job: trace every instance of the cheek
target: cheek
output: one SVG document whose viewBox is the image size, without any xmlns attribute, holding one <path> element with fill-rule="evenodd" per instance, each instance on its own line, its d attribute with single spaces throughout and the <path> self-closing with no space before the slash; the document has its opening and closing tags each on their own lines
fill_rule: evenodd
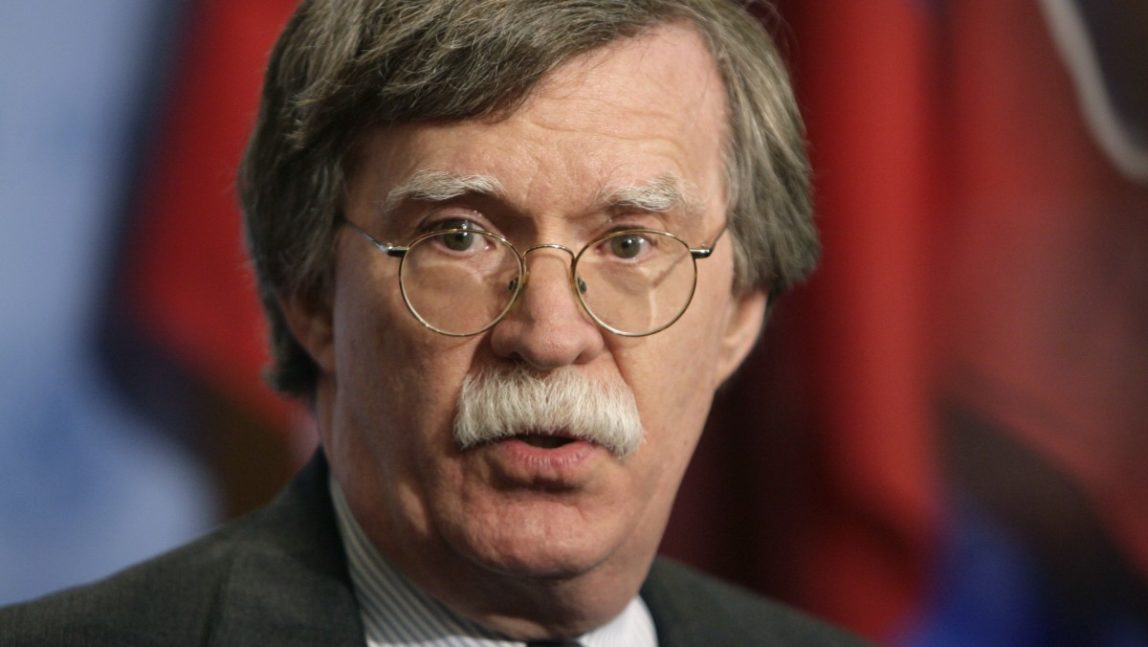
<svg viewBox="0 0 1148 647">
<path fill-rule="evenodd" d="M 380 524 L 401 523 L 399 532 L 424 536 L 432 531 L 435 503 L 444 500 L 443 488 L 459 481 L 456 462 L 450 459 L 456 452 L 451 432 L 458 391 L 468 370 L 473 349 L 443 346 L 432 332 L 407 326 L 401 319 L 354 328 L 360 339 L 346 344 L 353 366 L 345 370 L 349 383 L 340 385 L 339 401 L 342 416 L 337 433 L 344 442 L 344 460 L 352 465 L 365 497 L 369 497 Z"/>
<path fill-rule="evenodd" d="M 634 393 L 649 440 L 674 451 L 692 447 L 707 417 L 714 390 L 715 376 L 714 341 L 701 330 L 693 331 L 684 325 L 680 335 L 645 338 L 645 343 L 615 353 L 622 376 Z M 683 318 L 676 325 L 690 323 Z"/>
<path fill-rule="evenodd" d="M 679 361 L 666 361 L 662 355 L 663 360 L 634 371 L 632 385 L 647 433 L 661 442 L 696 434 L 695 430 L 700 430 L 708 413 L 713 390 L 710 386 L 709 369 L 699 366 L 700 362 L 692 361 L 687 357 Z"/>
<path fill-rule="evenodd" d="M 694 302 L 681 319 L 668 329 L 655 335 L 637 340 L 621 340 L 614 353 L 624 378 L 635 393 L 650 442 L 658 444 L 657 449 L 667 461 L 673 455 L 688 459 L 706 421 L 719 380 L 718 371 L 725 311 L 728 304 L 713 287 L 700 283 Z"/>
<path fill-rule="evenodd" d="M 632 386 L 645 392 L 653 399 L 669 399 L 673 402 L 694 399 L 688 396 L 702 394 L 706 400 L 717 386 L 716 377 L 721 340 L 722 319 L 715 304 L 703 299 L 696 299 L 686 313 L 670 328 L 654 335 L 636 340 L 637 344 L 625 344 L 614 352 L 620 365 L 633 376 Z"/>
<path fill-rule="evenodd" d="M 474 353 L 473 341 L 447 338 L 427 331 L 407 312 L 397 290 L 380 289 L 377 285 L 391 277 L 380 276 L 354 285 L 347 285 L 338 295 L 335 325 L 335 341 L 337 352 L 337 397 L 350 428 L 376 446 L 375 451 L 401 453 L 403 449 L 436 441 L 449 426 L 457 393 Z"/>
<path fill-rule="evenodd" d="M 691 366 L 676 365 L 663 361 L 655 361 L 639 374 L 633 374 L 632 388 L 635 392 L 646 437 L 642 447 L 634 454 L 631 472 L 637 480 L 635 487 L 639 497 L 647 501 L 647 509 L 656 516 L 650 520 L 660 528 L 668 514 L 684 473 L 701 435 L 710 406 L 710 390 L 692 378 L 696 373 Z"/>
</svg>

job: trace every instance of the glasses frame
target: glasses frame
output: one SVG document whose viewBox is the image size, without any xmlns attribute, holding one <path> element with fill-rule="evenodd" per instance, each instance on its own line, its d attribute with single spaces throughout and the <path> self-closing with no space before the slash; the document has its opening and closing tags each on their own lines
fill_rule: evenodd
<svg viewBox="0 0 1148 647">
<path fill-rule="evenodd" d="M 678 321 L 689 308 L 697 288 L 697 261 L 709 258 L 717 244 L 728 228 L 728 223 L 723 226 L 708 246 L 692 247 L 681 238 L 670 232 L 647 228 L 636 228 L 612 231 L 588 241 L 576 254 L 569 248 L 557 243 L 538 244 L 521 251 L 507 238 L 494 232 L 458 227 L 432 231 L 417 236 L 404 246 L 381 241 L 348 219 L 341 218 L 339 223 L 348 227 L 384 255 L 400 259 L 398 281 L 404 304 L 412 316 L 422 325 L 435 333 L 450 337 L 469 337 L 481 334 L 494 327 L 504 319 L 525 289 L 529 279 L 529 270 L 525 259 L 530 253 L 545 249 L 559 250 L 570 256 L 568 283 L 582 310 L 601 328 L 621 337 L 644 337 L 663 331 Z M 488 324 L 476 331 L 465 333 L 458 333 L 442 330 L 424 319 L 411 304 L 402 278 L 407 254 L 410 249 L 429 238 L 458 233 L 477 233 L 494 239 L 506 245 L 516 256 L 518 267 L 515 289 L 503 310 Z M 627 332 L 610 325 L 597 316 L 585 302 L 582 291 L 577 284 L 577 265 L 583 254 L 592 247 L 610 239 L 635 234 L 654 234 L 668 237 L 682 244 L 689 251 L 693 272 L 689 294 L 680 312 L 669 321 L 648 332 L 638 333 Z"/>
</svg>

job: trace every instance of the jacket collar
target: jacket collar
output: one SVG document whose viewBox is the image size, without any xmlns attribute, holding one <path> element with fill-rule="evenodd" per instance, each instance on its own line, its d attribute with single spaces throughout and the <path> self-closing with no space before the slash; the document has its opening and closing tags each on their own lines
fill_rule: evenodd
<svg viewBox="0 0 1148 647">
<path fill-rule="evenodd" d="M 250 518 L 245 532 L 235 534 L 228 549 L 232 550 L 233 562 L 216 603 L 221 611 L 209 642 L 216 644 L 364 645 L 364 634 L 327 488 L 328 467 L 323 453 L 319 450 L 309 463 L 271 504 Z"/>
</svg>

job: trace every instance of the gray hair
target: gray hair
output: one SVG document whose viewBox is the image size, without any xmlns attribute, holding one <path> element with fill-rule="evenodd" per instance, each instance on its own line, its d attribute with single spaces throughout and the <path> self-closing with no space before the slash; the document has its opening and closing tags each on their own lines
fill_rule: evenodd
<svg viewBox="0 0 1148 647">
<path fill-rule="evenodd" d="M 304 0 L 274 47 L 266 74 L 259 116 L 240 171 L 239 184 L 248 242 L 269 324 L 274 362 L 268 380 L 282 393 L 312 395 L 319 369 L 289 331 L 277 297 L 296 296 L 318 308 L 327 303 L 333 267 L 333 245 L 346 179 L 352 172 L 354 146 L 363 132 L 376 127 L 421 121 L 497 117 L 514 111 L 545 75 L 573 57 L 666 23 L 686 21 L 696 27 L 714 56 L 727 91 L 728 116 L 727 175 L 737 292 L 763 288 L 775 296 L 805 277 L 815 265 L 820 249 L 813 222 L 804 132 L 785 68 L 771 38 L 744 3 L 720 0 Z"/>
</svg>

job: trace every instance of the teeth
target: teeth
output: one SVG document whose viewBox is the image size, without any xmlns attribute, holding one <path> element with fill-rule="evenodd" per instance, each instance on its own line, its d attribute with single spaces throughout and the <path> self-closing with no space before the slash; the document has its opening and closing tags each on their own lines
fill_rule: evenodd
<svg viewBox="0 0 1148 647">
<path fill-rule="evenodd" d="M 521 437 L 523 441 L 532 446 L 548 449 L 560 447 L 570 442 L 571 439 L 546 435 L 525 435 Z"/>
</svg>

